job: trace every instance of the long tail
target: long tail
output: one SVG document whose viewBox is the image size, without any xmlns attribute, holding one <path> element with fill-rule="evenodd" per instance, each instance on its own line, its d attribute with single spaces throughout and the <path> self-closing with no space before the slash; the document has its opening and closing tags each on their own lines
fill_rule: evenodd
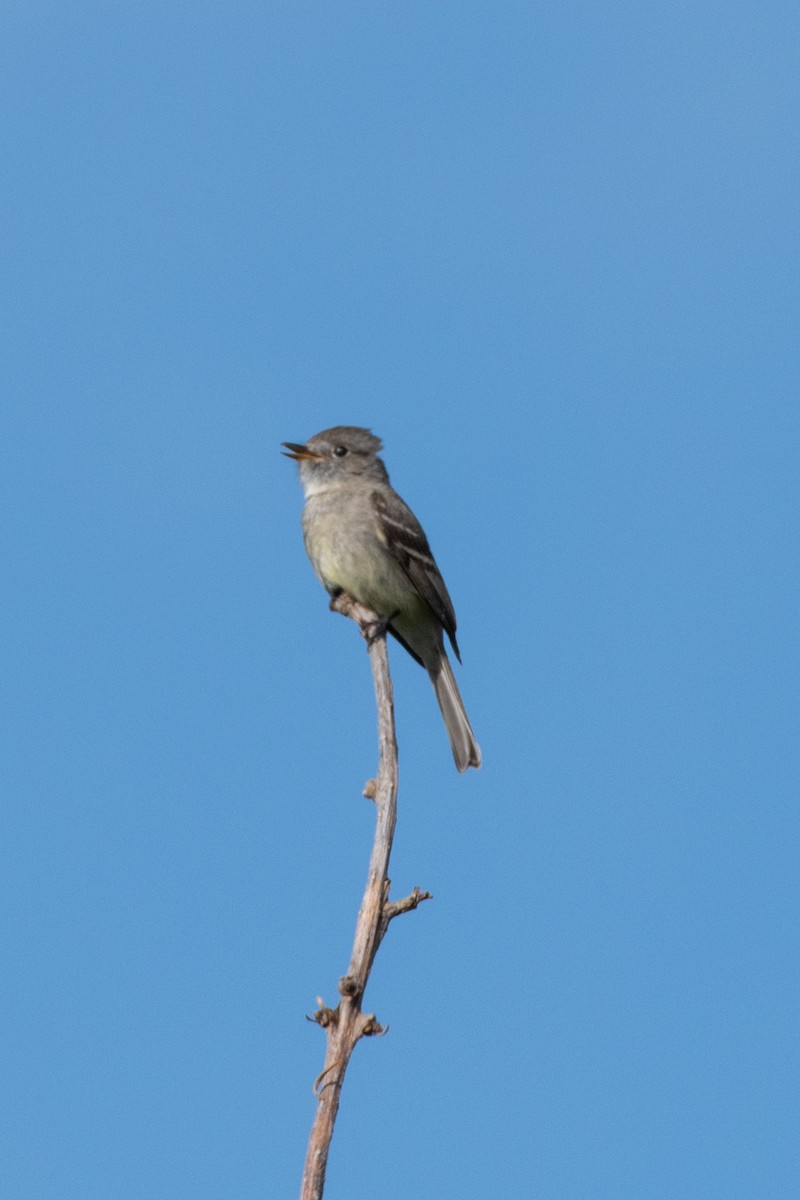
<svg viewBox="0 0 800 1200">
<path fill-rule="evenodd" d="M 481 753 L 471 726 L 446 652 L 442 650 L 440 659 L 434 669 L 428 670 L 448 734 L 455 763 L 459 772 L 463 773 L 471 766 L 476 768 L 481 765 Z"/>
</svg>

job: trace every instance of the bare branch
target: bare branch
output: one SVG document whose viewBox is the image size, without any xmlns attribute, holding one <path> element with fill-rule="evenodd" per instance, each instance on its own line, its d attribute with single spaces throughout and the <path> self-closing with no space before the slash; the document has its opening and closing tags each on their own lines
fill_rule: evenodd
<svg viewBox="0 0 800 1200">
<path fill-rule="evenodd" d="M 311 1019 L 325 1029 L 327 1040 L 325 1066 L 314 1084 L 317 1109 L 308 1144 L 300 1200 L 321 1200 L 330 1145 L 345 1074 L 354 1048 L 361 1037 L 385 1035 L 389 1027 L 381 1027 L 374 1014 L 362 1013 L 361 1003 L 377 950 L 392 918 L 415 907 L 431 895 L 417 888 L 406 898 L 390 903 L 388 869 L 396 821 L 398 762 L 394 722 L 393 692 L 389 673 L 385 623 L 376 614 L 343 593 L 331 601 L 331 608 L 357 622 L 367 643 L 372 669 L 378 716 L 379 762 L 377 776 L 365 784 L 364 795 L 376 802 L 376 827 L 365 890 L 356 924 L 355 937 L 347 974 L 339 980 L 340 1002 L 333 1011 L 320 1000 Z"/>
<path fill-rule="evenodd" d="M 384 903 L 382 918 L 386 926 L 395 917 L 409 911 L 416 909 L 423 901 L 432 899 L 432 894 L 427 891 L 422 891 L 419 887 L 415 887 L 410 895 L 398 901 Z"/>
</svg>

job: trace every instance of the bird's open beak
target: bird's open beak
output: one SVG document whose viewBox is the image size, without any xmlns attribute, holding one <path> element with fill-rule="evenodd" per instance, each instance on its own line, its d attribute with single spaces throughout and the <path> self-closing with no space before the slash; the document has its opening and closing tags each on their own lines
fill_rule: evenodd
<svg viewBox="0 0 800 1200">
<path fill-rule="evenodd" d="M 287 449 L 282 452 L 285 456 L 297 461 L 306 460 L 319 460 L 324 457 L 313 452 L 304 444 L 285 442 L 281 444 Z"/>
</svg>

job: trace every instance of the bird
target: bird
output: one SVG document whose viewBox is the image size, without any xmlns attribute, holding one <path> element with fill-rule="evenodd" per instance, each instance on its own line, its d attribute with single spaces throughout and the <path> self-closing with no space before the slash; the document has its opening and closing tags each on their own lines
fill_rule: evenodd
<svg viewBox="0 0 800 1200">
<path fill-rule="evenodd" d="M 332 598 L 344 592 L 374 612 L 385 627 L 429 674 L 445 725 L 456 766 L 460 773 L 481 766 L 481 753 L 462 700 L 444 644 L 445 632 L 456 658 L 461 661 L 456 635 L 457 624 L 453 604 L 424 532 L 415 515 L 390 484 L 388 472 L 380 456 L 382 441 L 365 427 L 339 425 L 316 434 L 303 443 L 283 442 L 283 454 L 297 462 L 305 499 L 302 521 L 305 548 L 318 578 Z"/>
</svg>

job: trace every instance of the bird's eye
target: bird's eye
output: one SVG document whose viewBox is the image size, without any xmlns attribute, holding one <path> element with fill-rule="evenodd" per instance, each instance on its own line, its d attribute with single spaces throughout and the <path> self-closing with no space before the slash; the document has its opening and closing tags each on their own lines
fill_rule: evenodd
<svg viewBox="0 0 800 1200">
<path fill-rule="evenodd" d="M 348 452 L 347 447 L 340 445 L 335 447 L 334 451 L 334 455 L 338 457 L 344 457 Z"/>
</svg>

